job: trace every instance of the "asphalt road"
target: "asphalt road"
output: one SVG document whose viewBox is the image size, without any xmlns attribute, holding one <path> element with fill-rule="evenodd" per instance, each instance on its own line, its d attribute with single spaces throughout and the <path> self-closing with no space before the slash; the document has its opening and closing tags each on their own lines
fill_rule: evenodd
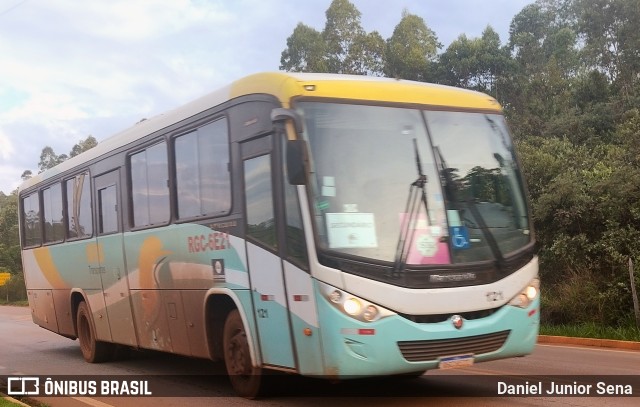
<svg viewBox="0 0 640 407">
<path fill-rule="evenodd" d="M 131 352 L 120 360 L 102 364 L 87 364 L 82 358 L 78 343 L 45 330 L 32 323 L 29 308 L 2 306 L 0 310 L 0 376 L 50 376 L 56 379 L 66 375 L 102 379 L 150 380 L 155 395 L 162 393 L 168 397 L 106 397 L 88 396 L 66 397 L 37 397 L 51 406 L 92 407 L 126 406 L 159 407 L 188 405 L 195 407 L 208 405 L 243 406 L 252 405 L 275 406 L 348 406 L 358 405 L 377 406 L 397 405 L 408 406 L 428 405 L 555 406 L 637 406 L 640 402 L 640 351 L 629 351 L 569 346 L 538 345 L 532 355 L 522 358 L 488 362 L 457 370 L 431 371 L 418 378 L 384 378 L 332 383 L 322 380 L 294 377 L 274 377 L 274 395 L 262 400 L 247 400 L 235 397 L 220 363 L 151 352 Z M 551 389 L 552 383 L 564 390 L 579 393 L 589 390 L 590 397 L 550 397 L 546 392 Z M 513 394 L 516 384 L 530 393 L 527 397 Z M 631 388 L 634 397 L 613 394 L 602 396 L 606 391 L 624 393 Z M 532 394 L 541 391 L 542 395 Z"/>
</svg>

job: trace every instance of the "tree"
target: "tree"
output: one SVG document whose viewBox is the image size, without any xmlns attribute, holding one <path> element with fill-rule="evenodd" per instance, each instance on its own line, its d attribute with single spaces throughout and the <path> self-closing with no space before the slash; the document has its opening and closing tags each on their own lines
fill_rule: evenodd
<svg viewBox="0 0 640 407">
<path fill-rule="evenodd" d="M 469 39 L 463 34 L 453 41 L 443 54 L 439 56 L 440 71 L 439 75 L 440 81 L 446 84 L 470 88 L 490 94 L 497 98 L 497 88 L 498 80 L 509 67 L 509 56 L 505 49 L 501 47 L 499 36 L 492 27 L 487 26 L 480 38 Z"/>
<path fill-rule="evenodd" d="M 52 147 L 48 146 L 43 148 L 40 157 L 40 161 L 38 165 L 40 173 L 57 165 L 65 161 L 69 157 L 65 154 L 57 155 L 54 151 Z"/>
<path fill-rule="evenodd" d="M 640 3 L 636 0 L 574 0 L 574 7 L 578 20 L 578 29 L 585 43 L 583 54 L 590 66 L 595 68 L 606 74 L 611 82 L 616 83 L 621 91 L 622 100 L 628 107 L 634 102 L 631 98 L 635 86 L 640 80 L 640 55 L 638 51 L 640 47 Z"/>
<path fill-rule="evenodd" d="M 40 173 L 57 165 L 65 161 L 70 157 L 73 157 L 96 146 L 98 144 L 96 140 L 93 136 L 89 135 L 86 139 L 80 141 L 74 145 L 69 155 L 64 154 L 58 155 L 54 152 L 53 148 L 49 146 L 44 147 L 40 155 L 39 170 Z M 22 173 L 23 180 L 25 176 L 31 176 L 31 172 L 28 170 Z"/>
<path fill-rule="evenodd" d="M 292 34 L 287 40 L 287 48 L 281 53 L 280 70 L 299 72 L 328 72 L 328 69 L 325 57 L 326 53 L 326 45 L 320 32 L 302 23 L 298 23 Z"/>
<path fill-rule="evenodd" d="M 385 41 L 376 30 L 371 33 L 357 37 L 352 45 L 348 58 L 345 62 L 345 65 L 349 66 L 352 74 L 376 76 L 382 76 L 384 68 Z"/>
<path fill-rule="evenodd" d="M 356 73 L 353 64 L 357 57 L 353 53 L 352 48 L 359 38 L 366 35 L 360 23 L 361 13 L 352 3 L 347 0 L 333 0 L 326 12 L 326 23 L 322 35 L 326 45 L 326 58 L 329 71 L 337 73 Z"/>
<path fill-rule="evenodd" d="M 425 79 L 429 65 L 429 61 L 434 60 L 438 49 L 443 46 L 438 42 L 436 34 L 428 28 L 424 20 L 420 17 L 405 10 L 404 9 L 401 20 L 395 28 L 391 37 L 386 41 L 385 66 L 384 72 L 386 76 L 420 81 Z"/>
<path fill-rule="evenodd" d="M 326 72 L 365 75 L 382 75 L 384 43 L 379 33 L 375 32 L 368 34 L 364 31 L 360 23 L 361 14 L 354 5 L 347 0 L 333 0 L 326 12 L 326 21 L 324 29 L 321 33 L 314 29 L 302 23 L 298 24 L 291 35 L 287 40 L 287 46 L 281 55 L 280 69 L 297 72 Z"/>
<path fill-rule="evenodd" d="M 7 196 L 0 192 L 0 268 L 5 268 L 12 273 L 16 273 L 21 270 L 20 263 L 20 253 L 18 227 L 18 201 L 17 192 L 15 191 Z"/>
<path fill-rule="evenodd" d="M 94 147 L 98 144 L 96 139 L 90 134 L 85 140 L 81 140 L 76 144 L 73 147 L 69 155 L 71 157 L 78 155 Z"/>
<path fill-rule="evenodd" d="M 580 70 L 575 29 L 575 19 L 566 0 L 539 0 L 525 7 L 512 20 L 508 47 L 512 54 L 513 63 L 504 80 L 500 81 L 502 94 L 500 100 L 508 100 L 507 109 L 516 133 L 538 136 L 551 133 L 560 136 L 572 136 L 575 130 L 574 125 L 568 126 L 564 125 L 576 115 L 572 97 L 573 81 Z"/>
</svg>

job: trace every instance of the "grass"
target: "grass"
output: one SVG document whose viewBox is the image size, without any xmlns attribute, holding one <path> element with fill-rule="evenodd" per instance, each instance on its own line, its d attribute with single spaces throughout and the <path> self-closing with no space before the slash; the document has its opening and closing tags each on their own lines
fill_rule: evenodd
<svg viewBox="0 0 640 407">
<path fill-rule="evenodd" d="M 577 325 L 541 325 L 540 330 L 540 335 L 562 336 L 588 338 L 607 339 L 630 341 L 640 341 L 640 328 L 632 326 L 612 327 L 597 325 L 593 323 L 585 323 Z"/>
<path fill-rule="evenodd" d="M 22 405 L 14 402 L 10 400 L 3 398 L 6 397 L 4 394 L 0 393 L 0 407 L 22 407 Z"/>
<path fill-rule="evenodd" d="M 29 305 L 28 300 L 13 301 L 7 302 L 6 300 L 2 299 L 0 299 L 0 305 L 4 305 L 21 306 L 27 306 Z M 1 404 L 0 407 L 2 407 Z"/>
<path fill-rule="evenodd" d="M 20 398 L 20 404 L 15 402 L 16 399 L 8 400 L 9 396 L 6 396 L 4 393 L 0 392 L 0 407 L 24 407 L 24 405 L 35 407 L 49 407 L 49 405 L 40 401 L 34 399 L 26 398 Z"/>
</svg>

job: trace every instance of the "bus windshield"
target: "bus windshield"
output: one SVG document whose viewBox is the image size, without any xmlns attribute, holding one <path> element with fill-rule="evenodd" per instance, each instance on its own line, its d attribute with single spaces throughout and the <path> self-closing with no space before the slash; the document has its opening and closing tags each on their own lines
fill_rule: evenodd
<svg viewBox="0 0 640 407">
<path fill-rule="evenodd" d="M 403 262 L 409 265 L 436 265 L 497 260 L 531 243 L 528 211 L 521 177 L 508 131 L 502 115 L 470 112 L 432 111 L 408 108 L 312 102 L 301 102 L 296 105 L 305 123 L 304 136 L 309 145 L 311 166 L 310 187 L 318 248 L 322 252 L 338 255 L 356 256 L 384 262 L 398 261 L 399 241 L 406 237 Z M 420 193 L 411 190 L 422 175 L 424 182 Z"/>
</svg>

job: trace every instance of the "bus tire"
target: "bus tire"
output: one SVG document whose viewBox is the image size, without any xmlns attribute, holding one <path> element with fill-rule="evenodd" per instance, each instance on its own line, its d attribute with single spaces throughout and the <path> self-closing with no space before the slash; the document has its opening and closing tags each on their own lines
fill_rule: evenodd
<svg viewBox="0 0 640 407">
<path fill-rule="evenodd" d="M 261 393 L 263 381 L 262 368 L 252 366 L 250 350 L 245 328 L 238 310 L 234 308 L 228 315 L 225 322 L 223 333 L 223 339 L 224 359 L 228 376 L 233 387 L 238 395 L 247 398 L 257 398 Z"/>
<path fill-rule="evenodd" d="M 97 341 L 91 313 L 85 301 L 82 301 L 78 306 L 76 322 L 77 320 L 77 334 L 82 354 L 85 360 L 90 363 L 100 363 L 109 360 L 113 353 L 113 344 L 104 342 Z"/>
</svg>

